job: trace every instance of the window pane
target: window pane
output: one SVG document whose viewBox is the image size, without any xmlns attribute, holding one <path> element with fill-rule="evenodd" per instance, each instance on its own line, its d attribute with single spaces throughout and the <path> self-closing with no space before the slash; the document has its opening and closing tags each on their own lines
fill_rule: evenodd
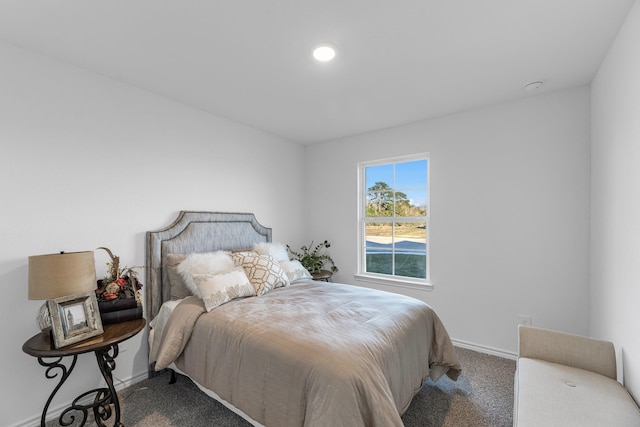
<svg viewBox="0 0 640 427">
<path fill-rule="evenodd" d="M 417 160 L 419 161 L 405 162 L 396 164 L 395 177 L 395 188 L 399 189 L 406 188 L 425 188 L 427 180 L 427 160 Z"/>
<path fill-rule="evenodd" d="M 392 255 L 391 251 L 383 251 L 368 249 L 367 247 L 366 254 L 366 272 L 371 273 L 387 274 L 389 275 L 393 274 L 392 265 Z"/>
<path fill-rule="evenodd" d="M 388 217 L 393 216 L 393 192 L 389 191 L 374 191 L 367 193 L 366 216 L 369 217 Z"/>
<path fill-rule="evenodd" d="M 370 189 L 378 184 L 385 184 L 388 189 L 392 188 L 393 184 L 393 164 L 388 164 L 386 165 L 374 166 L 370 166 L 365 168 L 365 187 L 367 190 Z"/>
<path fill-rule="evenodd" d="M 426 241 L 427 231 L 425 222 L 415 223 L 408 222 L 404 223 L 395 223 L 394 229 L 395 235 L 395 275 L 416 278 L 426 278 Z"/>
<path fill-rule="evenodd" d="M 409 222 L 403 223 L 399 222 L 395 224 L 394 234 L 395 232 L 395 243 L 396 249 L 417 250 L 417 251 L 426 252 L 426 236 L 427 231 L 425 222 Z"/>
<path fill-rule="evenodd" d="M 416 278 L 426 278 L 426 252 L 424 253 L 405 251 L 399 251 L 395 253 L 395 275 Z"/>
<path fill-rule="evenodd" d="M 392 223 L 367 223 L 365 226 L 365 239 L 367 248 L 385 249 L 390 250 L 392 241 Z"/>
<path fill-rule="evenodd" d="M 369 223 L 365 225 L 366 251 L 366 272 L 385 274 L 393 274 L 392 265 L 392 223 Z"/>
<path fill-rule="evenodd" d="M 419 190 L 409 190 L 405 192 L 396 193 L 397 200 L 396 203 L 396 216 L 426 216 L 427 212 L 427 194 L 426 189 L 421 189 Z M 402 193 L 402 197 L 397 196 Z"/>
</svg>

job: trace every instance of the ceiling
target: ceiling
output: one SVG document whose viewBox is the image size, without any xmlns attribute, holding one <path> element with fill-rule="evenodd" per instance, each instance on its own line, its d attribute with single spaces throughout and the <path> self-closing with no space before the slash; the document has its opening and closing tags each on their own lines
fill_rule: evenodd
<svg viewBox="0 0 640 427">
<path fill-rule="evenodd" d="M 543 79 L 544 85 L 536 93 L 589 84 L 635 0 L 196 0 L 0 0 L 0 40 L 61 60 L 206 111 L 305 144 L 344 137 L 532 95 L 522 89 L 526 83 Z M 338 53 L 331 63 L 317 63 L 311 56 L 311 48 L 319 42 L 332 42 Z"/>
</svg>

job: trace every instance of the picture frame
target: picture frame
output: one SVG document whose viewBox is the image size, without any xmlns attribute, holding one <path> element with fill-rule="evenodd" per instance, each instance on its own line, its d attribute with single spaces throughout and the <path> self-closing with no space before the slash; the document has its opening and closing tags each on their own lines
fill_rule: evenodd
<svg viewBox="0 0 640 427">
<path fill-rule="evenodd" d="M 70 345 L 101 334 L 104 332 L 98 308 L 97 298 L 93 290 L 88 292 L 47 300 L 47 305 L 50 315 L 53 341 L 56 349 Z"/>
</svg>

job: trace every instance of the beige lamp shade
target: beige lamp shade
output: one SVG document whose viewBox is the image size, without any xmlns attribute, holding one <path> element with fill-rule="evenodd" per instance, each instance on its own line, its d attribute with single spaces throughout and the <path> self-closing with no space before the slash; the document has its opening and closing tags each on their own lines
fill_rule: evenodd
<svg viewBox="0 0 640 427">
<path fill-rule="evenodd" d="M 29 256 L 28 299 L 35 300 L 53 299 L 90 291 L 96 289 L 96 279 L 94 251 L 84 251 L 33 256 Z"/>
</svg>

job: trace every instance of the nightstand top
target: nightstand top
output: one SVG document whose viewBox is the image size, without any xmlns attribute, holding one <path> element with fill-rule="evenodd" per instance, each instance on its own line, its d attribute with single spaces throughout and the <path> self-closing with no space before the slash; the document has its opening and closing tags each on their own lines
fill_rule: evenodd
<svg viewBox="0 0 640 427">
<path fill-rule="evenodd" d="M 319 270 L 319 271 L 311 273 L 313 280 L 317 280 L 318 281 L 322 280 L 327 281 L 331 278 L 333 274 L 331 271 L 327 270 Z"/>
<path fill-rule="evenodd" d="M 38 333 L 25 342 L 22 349 L 25 353 L 35 357 L 62 357 L 76 354 L 80 354 L 103 349 L 126 340 L 135 335 L 143 329 L 146 323 L 145 319 L 136 319 L 128 321 L 104 325 L 104 333 L 102 334 L 74 344 L 56 349 L 48 334 Z"/>
</svg>

